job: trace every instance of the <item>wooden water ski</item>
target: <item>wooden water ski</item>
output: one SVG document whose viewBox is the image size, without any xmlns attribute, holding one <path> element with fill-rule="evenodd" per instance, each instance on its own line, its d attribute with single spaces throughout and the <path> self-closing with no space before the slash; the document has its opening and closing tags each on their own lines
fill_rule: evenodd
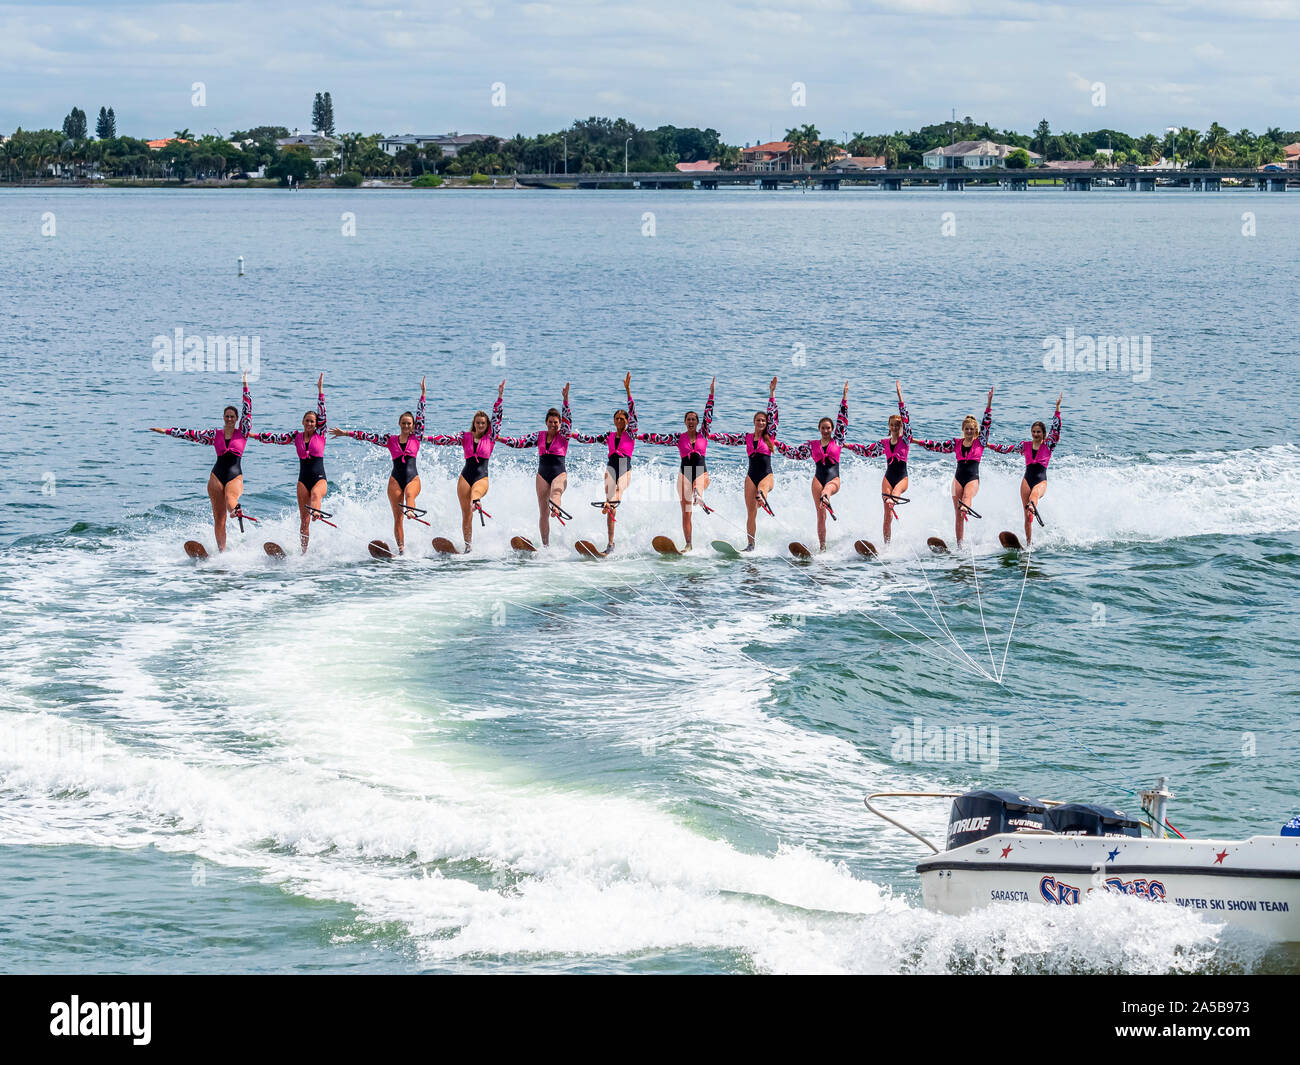
<svg viewBox="0 0 1300 1065">
<path fill-rule="evenodd" d="M 870 540 L 860 540 L 854 542 L 854 547 L 858 554 L 867 557 L 873 558 L 878 556 L 878 552 L 874 544 Z"/>
<path fill-rule="evenodd" d="M 189 540 L 184 543 L 184 550 L 189 557 L 196 560 L 203 560 L 209 557 L 207 551 L 201 543 L 193 540 Z"/>
<path fill-rule="evenodd" d="M 938 537 L 931 537 L 927 538 L 927 545 L 932 552 L 936 554 L 947 554 L 949 549 L 945 541 Z"/>
</svg>

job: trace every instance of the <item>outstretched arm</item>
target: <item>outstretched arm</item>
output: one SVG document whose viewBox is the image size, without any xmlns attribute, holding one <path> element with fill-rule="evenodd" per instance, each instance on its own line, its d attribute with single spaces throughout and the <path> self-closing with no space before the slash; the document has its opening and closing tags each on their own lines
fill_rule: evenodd
<svg viewBox="0 0 1300 1065">
<path fill-rule="evenodd" d="M 955 441 L 951 439 L 940 441 L 936 441 L 908 436 L 909 441 L 931 451 L 946 453 L 953 453 L 955 449 Z"/>
<path fill-rule="evenodd" d="M 537 446 L 541 433 L 535 432 L 521 437 L 511 437 L 502 435 L 495 437 L 496 442 L 508 447 L 524 449 Z"/>
<path fill-rule="evenodd" d="M 382 434 L 358 430 L 345 430 L 334 427 L 330 429 L 330 435 L 334 437 L 347 437 L 369 442 L 378 446 L 387 447 L 392 435 L 386 433 Z"/>
<path fill-rule="evenodd" d="M 420 438 L 423 442 L 435 445 L 444 446 L 459 446 L 463 443 L 464 433 L 456 433 L 454 434 L 444 434 L 422 435 Z"/>
<path fill-rule="evenodd" d="M 155 432 L 185 440 L 202 444 L 212 444 L 215 438 L 216 429 L 195 430 L 172 427 L 166 429 L 158 428 L 150 428 Z"/>
<path fill-rule="evenodd" d="M 585 434 L 574 431 L 570 433 L 570 439 L 584 443 L 595 444 L 606 444 L 609 433 L 593 434 Z"/>
<path fill-rule="evenodd" d="M 709 433 L 708 439 L 717 443 L 728 446 L 736 446 L 745 444 L 745 434 L 741 433 Z"/>
<path fill-rule="evenodd" d="M 260 442 L 283 445 L 293 443 L 296 434 L 292 432 L 284 433 L 260 432 L 249 434 L 247 439 Z"/>
<path fill-rule="evenodd" d="M 796 446 L 792 446 L 774 438 L 775 449 L 785 457 L 796 460 L 812 459 L 811 442 Z"/>
<path fill-rule="evenodd" d="M 637 434 L 637 439 L 650 444 L 669 446 L 674 446 L 678 443 L 681 433 L 656 433 L 651 432 Z"/>
<path fill-rule="evenodd" d="M 866 444 L 847 442 L 843 443 L 843 448 L 852 452 L 865 458 L 883 454 L 883 448 L 880 442 L 877 441 L 870 444 Z"/>
</svg>

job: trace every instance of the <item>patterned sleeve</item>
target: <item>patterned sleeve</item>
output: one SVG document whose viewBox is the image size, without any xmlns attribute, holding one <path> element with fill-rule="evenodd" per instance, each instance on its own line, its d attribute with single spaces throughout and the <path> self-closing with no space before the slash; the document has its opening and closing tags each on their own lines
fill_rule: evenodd
<svg viewBox="0 0 1300 1065">
<path fill-rule="evenodd" d="M 776 399 L 774 394 L 769 396 L 767 407 L 767 434 L 775 439 L 778 427 L 779 413 Z"/>
<path fill-rule="evenodd" d="M 418 402 L 413 431 L 415 435 L 422 436 L 424 431 L 425 425 L 426 398 L 423 392 Z"/>
<path fill-rule="evenodd" d="M 811 442 L 796 446 L 791 446 L 774 438 L 775 449 L 781 454 L 788 458 L 795 460 L 806 460 L 812 458 Z"/>
<path fill-rule="evenodd" d="M 246 383 L 243 385 L 241 418 L 238 424 L 239 432 L 247 438 L 251 431 L 252 411 L 251 398 L 250 391 Z"/>
<path fill-rule="evenodd" d="M 1059 409 L 1054 412 L 1046 443 L 1047 442 L 1049 449 L 1053 451 L 1059 440 L 1061 429 L 1061 417 Z"/>
<path fill-rule="evenodd" d="M 283 445 L 293 443 L 296 433 L 291 432 L 285 433 L 259 432 L 249 434 L 248 439 L 260 442 Z"/>
<path fill-rule="evenodd" d="M 322 390 L 318 395 L 316 435 L 325 435 L 327 424 L 325 398 Z"/>
<path fill-rule="evenodd" d="M 900 438 L 908 438 L 910 434 L 910 416 L 904 401 L 900 399 L 898 403 L 899 414 L 903 424 Z"/>
<path fill-rule="evenodd" d="M 988 446 L 988 437 L 992 420 L 991 407 L 986 407 L 978 436 L 979 441 L 986 446 Z"/>
<path fill-rule="evenodd" d="M 503 398 L 499 395 L 494 404 L 492 410 L 489 435 L 495 439 L 499 434 L 503 413 Z"/>
<path fill-rule="evenodd" d="M 496 442 L 508 447 L 524 449 L 533 447 L 537 445 L 540 437 L 540 433 L 535 432 L 521 437 L 513 437 L 501 435 L 496 437 Z"/>
<path fill-rule="evenodd" d="M 909 441 L 931 451 L 946 453 L 953 453 L 955 450 L 955 439 L 949 439 L 941 441 L 936 441 L 908 436 Z"/>
<path fill-rule="evenodd" d="M 741 433 L 710 433 L 707 438 L 722 445 L 733 446 L 745 445 L 745 434 Z"/>
<path fill-rule="evenodd" d="M 212 444 L 215 438 L 216 429 L 195 430 L 172 427 L 166 430 L 166 435 L 202 444 Z"/>
<path fill-rule="evenodd" d="M 609 433 L 595 434 L 585 434 L 574 431 L 570 433 L 570 438 L 580 442 L 592 444 L 603 444 L 607 443 Z"/>
<path fill-rule="evenodd" d="M 420 435 L 421 441 L 428 443 L 443 446 L 457 446 L 462 445 L 465 433 L 447 434 Z"/>
<path fill-rule="evenodd" d="M 571 437 L 572 429 L 571 411 L 568 403 L 566 399 L 562 404 L 560 433 L 562 437 Z"/>
<path fill-rule="evenodd" d="M 637 433 L 638 423 L 634 401 L 630 393 L 628 395 L 628 425 L 627 429 L 629 434 L 635 437 Z"/>
<path fill-rule="evenodd" d="M 702 430 L 707 439 L 710 433 L 712 422 L 714 403 L 714 392 L 711 390 L 705 405 Z"/>
<path fill-rule="evenodd" d="M 843 396 L 841 404 L 837 415 L 833 438 L 837 442 L 843 445 L 848 425 L 848 419 L 847 396 Z"/>
<path fill-rule="evenodd" d="M 673 446 L 677 444 L 681 433 L 656 433 L 650 432 L 646 433 L 637 434 L 637 439 L 650 444 L 669 446 Z"/>
<path fill-rule="evenodd" d="M 843 448 L 861 456 L 866 458 L 885 453 L 884 452 L 883 446 L 879 440 L 870 444 L 866 444 L 847 442 L 843 443 Z"/>
<path fill-rule="evenodd" d="M 1031 443 L 1028 441 L 1021 441 L 1014 444 L 1000 444 L 990 441 L 985 441 L 984 445 L 987 449 L 997 453 L 1008 454 L 1023 453 L 1024 449 Z"/>
<path fill-rule="evenodd" d="M 345 431 L 343 435 L 364 441 L 383 447 L 387 447 L 393 434 L 382 434 L 358 430 Z"/>
</svg>

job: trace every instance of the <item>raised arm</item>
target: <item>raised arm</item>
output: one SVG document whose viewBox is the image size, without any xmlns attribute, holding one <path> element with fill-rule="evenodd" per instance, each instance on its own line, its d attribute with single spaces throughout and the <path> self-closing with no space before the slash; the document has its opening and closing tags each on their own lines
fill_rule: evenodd
<svg viewBox="0 0 1300 1065">
<path fill-rule="evenodd" d="M 705 406 L 702 425 L 702 430 L 707 439 L 709 435 L 711 428 L 713 414 L 716 377 L 711 380 L 709 395 Z"/>
<path fill-rule="evenodd" d="M 837 416 L 832 439 L 843 445 L 848 423 L 848 409 L 847 404 L 848 382 L 845 382 L 841 404 Z"/>
<path fill-rule="evenodd" d="M 767 409 L 767 434 L 775 439 L 778 427 L 779 413 L 775 394 L 778 378 L 774 376 L 770 382 Z"/>
<path fill-rule="evenodd" d="M 985 409 L 978 436 L 979 441 L 986 446 L 988 446 L 988 438 L 991 427 L 992 415 L 991 407 L 994 389 L 990 388 L 988 395 Z"/>
<path fill-rule="evenodd" d="M 504 379 L 499 386 L 498 395 L 492 409 L 490 424 L 490 436 L 495 439 L 499 434 L 503 413 L 503 395 L 505 384 Z"/>
<path fill-rule="evenodd" d="M 421 392 L 416 411 L 413 430 L 414 434 L 418 436 L 423 436 L 425 425 L 426 397 L 426 388 L 425 379 L 422 377 L 421 388 Z"/>
<path fill-rule="evenodd" d="M 1061 417 L 1060 406 L 1063 392 L 1057 400 L 1046 442 L 1048 443 L 1049 449 L 1053 451 L 1059 440 L 1061 429 Z"/>
<path fill-rule="evenodd" d="M 250 392 L 247 381 L 247 373 L 245 372 L 243 377 L 242 394 L 242 404 L 241 415 L 238 425 L 238 432 L 247 438 L 251 431 L 252 409 Z"/>
<path fill-rule="evenodd" d="M 318 395 L 317 416 L 316 435 L 325 435 L 327 428 L 327 422 L 325 398 L 323 391 L 323 372 L 318 378 Z"/>
</svg>

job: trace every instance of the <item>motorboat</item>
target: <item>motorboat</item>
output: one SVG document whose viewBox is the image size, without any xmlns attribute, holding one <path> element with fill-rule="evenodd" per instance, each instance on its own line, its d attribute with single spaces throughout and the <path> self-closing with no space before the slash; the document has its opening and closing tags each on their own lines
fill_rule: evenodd
<svg viewBox="0 0 1300 1065">
<path fill-rule="evenodd" d="M 866 809 L 921 841 L 934 853 L 916 864 L 926 908 L 957 916 L 998 903 L 1062 906 L 1078 905 L 1094 892 L 1103 891 L 1204 912 L 1209 919 L 1235 925 L 1279 942 L 1300 942 L 1300 818 L 1294 818 L 1276 836 L 1252 836 L 1244 840 L 1184 838 L 1165 816 L 1171 793 L 1163 776 L 1152 789 L 1140 791 L 1141 816 L 1133 816 L 1101 804 L 1042 800 L 1005 789 L 962 792 L 880 792 L 867 796 Z M 942 850 L 922 834 L 876 808 L 874 802 L 889 798 L 952 799 L 945 846 Z"/>
</svg>

